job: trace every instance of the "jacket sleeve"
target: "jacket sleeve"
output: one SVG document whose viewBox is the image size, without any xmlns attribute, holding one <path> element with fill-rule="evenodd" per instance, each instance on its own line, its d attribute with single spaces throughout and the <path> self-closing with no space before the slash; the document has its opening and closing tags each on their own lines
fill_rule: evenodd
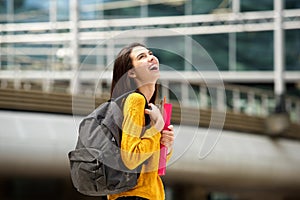
<svg viewBox="0 0 300 200">
<path fill-rule="evenodd" d="M 123 111 L 124 117 L 122 128 L 122 138 L 121 145 L 122 153 L 121 153 L 124 164 L 130 169 L 134 169 L 144 162 L 151 156 L 155 153 L 159 155 L 160 144 L 160 140 L 161 134 L 156 128 L 152 126 L 145 131 L 143 135 L 142 135 L 144 123 L 144 106 L 146 102 L 144 97 L 140 94 L 136 93 L 131 93 L 127 98 L 125 102 Z"/>
</svg>

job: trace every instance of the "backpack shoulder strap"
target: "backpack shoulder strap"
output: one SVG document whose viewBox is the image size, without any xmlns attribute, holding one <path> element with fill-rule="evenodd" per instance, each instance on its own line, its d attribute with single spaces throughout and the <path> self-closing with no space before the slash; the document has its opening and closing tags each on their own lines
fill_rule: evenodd
<svg viewBox="0 0 300 200">
<path fill-rule="evenodd" d="M 149 115 L 147 114 L 145 114 L 145 127 L 149 127 L 150 125 L 151 120 Z M 143 93 L 142 93 L 137 90 L 134 92 L 141 94 L 145 99 L 145 104 L 144 109 L 149 109 L 150 108 L 147 102 L 147 100 Z"/>
</svg>

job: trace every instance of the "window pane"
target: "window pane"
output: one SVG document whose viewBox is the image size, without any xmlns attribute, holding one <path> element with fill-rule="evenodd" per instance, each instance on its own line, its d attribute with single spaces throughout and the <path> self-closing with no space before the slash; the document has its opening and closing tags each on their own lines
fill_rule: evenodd
<svg viewBox="0 0 300 200">
<path fill-rule="evenodd" d="M 103 7 L 104 11 L 103 10 L 104 18 L 107 19 L 126 18 L 140 17 L 140 11 L 141 5 L 139 1 L 131 1 L 113 0 L 115 1 L 111 1 L 103 3 Z"/>
<path fill-rule="evenodd" d="M 45 22 L 49 21 L 49 8 L 50 0 L 37 1 L 35 0 L 14 0 L 14 22 Z"/>
<path fill-rule="evenodd" d="M 192 3 L 192 13 L 195 14 L 207 14 L 223 11 L 224 13 L 224 9 L 228 9 L 229 5 L 228 1 L 218 0 L 193 0 Z"/>
<path fill-rule="evenodd" d="M 237 33 L 237 69 L 242 71 L 253 70 L 273 70 L 273 34 L 272 30 L 267 32 L 251 32 Z"/>
<path fill-rule="evenodd" d="M 174 2 L 168 1 L 170 2 L 164 3 L 149 4 L 148 9 L 148 15 L 151 16 L 169 16 L 184 15 L 184 1 L 180 1 Z"/>
<path fill-rule="evenodd" d="M 243 12 L 250 11 L 260 11 L 269 10 L 273 10 L 273 0 L 262 0 L 258 1 L 248 0 L 240 0 L 241 11 Z"/>
<path fill-rule="evenodd" d="M 212 35 L 201 35 L 193 36 L 193 39 L 197 41 L 207 52 L 217 66 L 219 71 L 220 70 L 228 70 L 228 34 L 216 34 Z M 192 56 L 197 56 L 197 52 L 193 50 L 194 55 Z M 201 70 L 210 70 L 209 68 L 207 69 L 203 66 L 205 68 Z"/>
<path fill-rule="evenodd" d="M 57 21 L 65 21 L 69 20 L 69 0 L 57 0 Z"/>
<path fill-rule="evenodd" d="M 295 9 L 300 8 L 300 1 L 298 0 L 285 0 L 285 8 L 288 9 Z"/>
<path fill-rule="evenodd" d="M 147 41 L 148 45 L 146 46 L 150 47 L 153 52 L 155 56 L 157 56 L 160 62 L 160 69 L 163 70 L 168 70 L 172 69 L 179 70 L 184 70 L 185 63 L 184 54 L 184 37 L 180 36 L 176 36 L 174 37 L 158 37 L 148 38 Z"/>
<path fill-rule="evenodd" d="M 285 51 L 286 58 L 285 56 L 286 64 L 286 70 L 300 70 L 300 39 L 299 34 L 300 36 L 300 31 L 299 29 L 297 30 L 286 30 L 285 35 L 286 45 L 285 50 L 286 52 Z"/>
</svg>

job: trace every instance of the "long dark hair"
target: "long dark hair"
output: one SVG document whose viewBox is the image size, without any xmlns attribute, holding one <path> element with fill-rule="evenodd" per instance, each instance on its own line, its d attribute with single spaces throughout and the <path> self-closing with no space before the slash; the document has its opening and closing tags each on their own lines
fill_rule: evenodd
<svg viewBox="0 0 300 200">
<path fill-rule="evenodd" d="M 138 90 L 137 84 L 135 82 L 133 78 L 128 77 L 128 71 L 133 68 L 132 61 L 130 55 L 132 51 L 132 49 L 139 46 L 147 48 L 146 46 L 140 43 L 132 43 L 122 49 L 117 56 L 114 62 L 113 75 L 111 87 L 111 98 L 115 98 L 122 95 L 123 94 L 128 92 Z M 155 103 L 156 98 L 157 94 L 157 89 L 158 87 L 156 83 L 155 87 L 155 91 L 152 97 L 151 98 L 149 103 Z"/>
</svg>

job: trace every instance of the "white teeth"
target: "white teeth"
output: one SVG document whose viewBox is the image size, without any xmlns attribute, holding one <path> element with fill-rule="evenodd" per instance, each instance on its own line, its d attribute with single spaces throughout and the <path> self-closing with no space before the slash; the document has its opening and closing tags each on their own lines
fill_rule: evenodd
<svg viewBox="0 0 300 200">
<path fill-rule="evenodd" d="M 155 66 L 152 66 L 151 65 L 150 70 L 157 70 L 158 68 L 154 65 Z"/>
</svg>

